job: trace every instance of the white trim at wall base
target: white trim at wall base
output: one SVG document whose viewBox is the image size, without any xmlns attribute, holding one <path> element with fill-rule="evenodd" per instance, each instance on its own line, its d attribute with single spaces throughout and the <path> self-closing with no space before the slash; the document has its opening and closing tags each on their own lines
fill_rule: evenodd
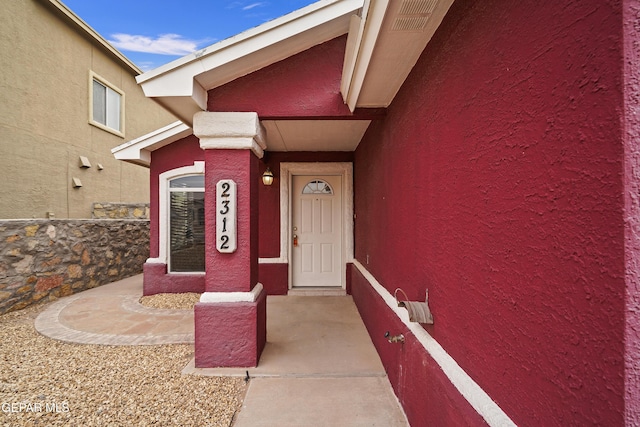
<svg viewBox="0 0 640 427">
<path fill-rule="evenodd" d="M 431 335 L 417 323 L 411 322 L 406 309 L 398 307 L 396 300 L 374 277 L 359 261 L 354 260 L 353 264 L 365 278 L 371 286 L 405 325 L 439 366 L 459 392 L 486 422 L 490 426 L 512 426 L 516 425 L 508 416 L 491 398 L 457 363 Z"/>
<path fill-rule="evenodd" d="M 285 258 L 278 257 L 280 258 L 259 258 L 258 262 L 260 263 L 258 264 L 287 264 L 288 260 Z"/>
</svg>

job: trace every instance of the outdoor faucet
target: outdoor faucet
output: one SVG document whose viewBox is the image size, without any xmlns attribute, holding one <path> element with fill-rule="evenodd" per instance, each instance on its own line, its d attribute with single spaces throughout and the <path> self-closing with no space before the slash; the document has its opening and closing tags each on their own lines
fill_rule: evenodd
<svg viewBox="0 0 640 427">
<path fill-rule="evenodd" d="M 405 339 L 404 335 L 402 334 L 397 335 L 393 336 L 390 336 L 390 332 L 388 330 L 384 335 L 387 339 L 389 343 L 398 343 L 396 342 L 404 343 Z"/>
</svg>

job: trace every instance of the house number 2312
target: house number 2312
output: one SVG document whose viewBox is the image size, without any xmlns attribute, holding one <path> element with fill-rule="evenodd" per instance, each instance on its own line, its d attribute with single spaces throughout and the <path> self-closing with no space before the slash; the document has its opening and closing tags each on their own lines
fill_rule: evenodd
<svg viewBox="0 0 640 427">
<path fill-rule="evenodd" d="M 237 247 L 237 200 L 236 183 L 232 180 L 221 180 L 217 182 L 216 191 L 216 244 L 217 250 L 221 253 L 234 253 Z"/>
</svg>

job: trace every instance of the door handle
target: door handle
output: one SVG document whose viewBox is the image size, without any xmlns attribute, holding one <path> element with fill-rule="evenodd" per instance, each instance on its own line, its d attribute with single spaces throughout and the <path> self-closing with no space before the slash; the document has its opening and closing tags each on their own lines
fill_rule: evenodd
<svg viewBox="0 0 640 427">
<path fill-rule="evenodd" d="M 298 238 L 297 234 L 293 234 L 293 246 L 296 247 L 298 246 Z"/>
</svg>

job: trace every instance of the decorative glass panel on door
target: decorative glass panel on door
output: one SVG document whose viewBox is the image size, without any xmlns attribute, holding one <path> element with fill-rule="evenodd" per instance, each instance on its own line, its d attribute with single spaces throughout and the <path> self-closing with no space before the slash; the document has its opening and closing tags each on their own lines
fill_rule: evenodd
<svg viewBox="0 0 640 427">
<path fill-rule="evenodd" d="M 327 182 L 323 180 L 312 180 L 305 186 L 302 192 L 304 194 L 329 194 L 329 195 L 333 194 L 333 190 Z"/>
</svg>

